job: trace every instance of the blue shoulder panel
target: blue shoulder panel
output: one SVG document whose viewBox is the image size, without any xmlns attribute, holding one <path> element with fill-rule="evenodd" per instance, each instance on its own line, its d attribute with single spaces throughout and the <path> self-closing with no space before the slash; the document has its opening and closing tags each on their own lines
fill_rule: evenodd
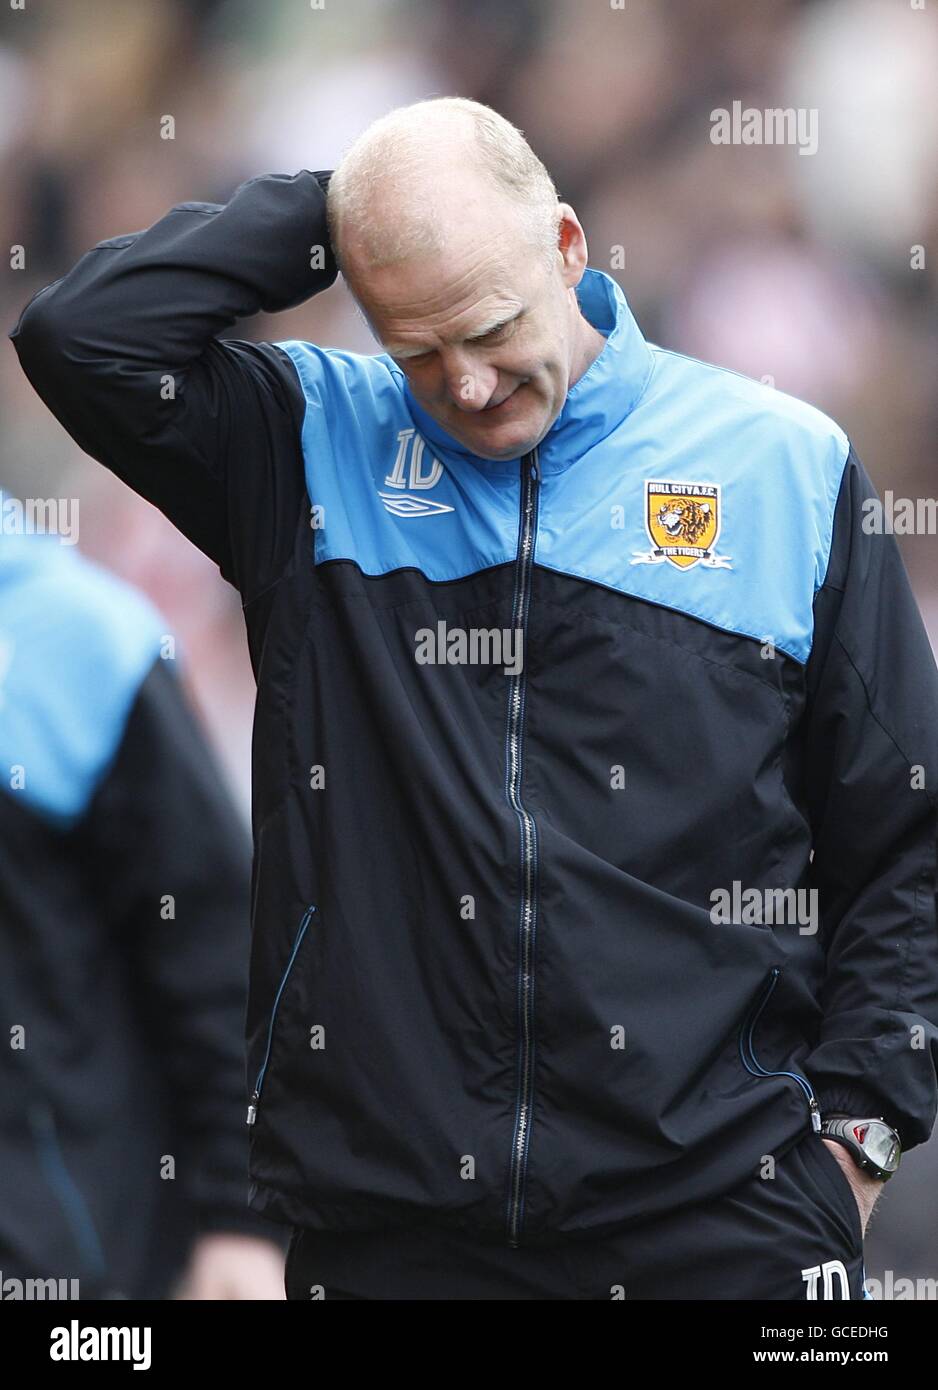
<svg viewBox="0 0 938 1390">
<path fill-rule="evenodd" d="M 141 594 L 49 535 L 0 535 L 0 788 L 63 829 L 82 816 L 118 750 L 129 714 L 144 678 L 158 656 L 166 622 Z"/>
<path fill-rule="evenodd" d="M 378 575 L 409 566 L 421 570 L 430 580 L 450 581 L 515 558 L 519 488 L 517 479 L 487 478 L 482 460 L 475 460 L 454 442 L 451 450 L 418 434 L 402 388 L 402 376 L 385 356 L 370 357 L 296 341 L 277 343 L 293 360 L 306 398 L 302 443 L 315 539 L 315 564 L 338 559 L 353 559 L 366 574 Z"/>
<path fill-rule="evenodd" d="M 826 573 L 831 545 L 834 510 L 850 442 L 836 423 L 810 405 L 743 376 L 654 347 L 655 368 L 640 402 L 613 432 L 561 474 L 545 479 L 535 559 L 538 563 L 685 613 L 722 629 L 773 645 L 802 663 L 808 659 L 813 635 L 813 601 Z"/>
</svg>

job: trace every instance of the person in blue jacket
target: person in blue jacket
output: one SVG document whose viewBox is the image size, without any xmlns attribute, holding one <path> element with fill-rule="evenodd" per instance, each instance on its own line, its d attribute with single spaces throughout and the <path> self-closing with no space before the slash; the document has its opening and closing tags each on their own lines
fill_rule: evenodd
<svg viewBox="0 0 938 1390">
<path fill-rule="evenodd" d="M 247 1149 L 242 1129 L 243 1027 L 249 942 L 249 847 L 212 752 L 167 653 L 165 620 L 142 595 L 52 535 L 0 533 L 0 1297 L 16 1298 L 282 1298 L 284 1229 L 248 1209 Z"/>
</svg>

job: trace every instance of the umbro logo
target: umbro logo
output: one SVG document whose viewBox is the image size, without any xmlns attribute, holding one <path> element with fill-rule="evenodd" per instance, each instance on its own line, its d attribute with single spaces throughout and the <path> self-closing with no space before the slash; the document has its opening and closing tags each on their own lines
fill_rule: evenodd
<svg viewBox="0 0 938 1390">
<path fill-rule="evenodd" d="M 454 507 L 413 495 L 433 488 L 443 476 L 443 466 L 439 460 L 432 456 L 429 472 L 423 472 L 425 442 L 413 427 L 398 432 L 398 451 L 393 471 L 384 480 L 386 486 L 402 490 L 396 493 L 379 491 L 379 495 L 386 510 L 393 515 L 407 519 L 455 511 Z"/>
<path fill-rule="evenodd" d="M 380 492 L 379 494 L 387 511 L 399 517 L 414 517 L 454 511 L 452 506 L 439 503 L 405 494 L 399 495 Z"/>
</svg>

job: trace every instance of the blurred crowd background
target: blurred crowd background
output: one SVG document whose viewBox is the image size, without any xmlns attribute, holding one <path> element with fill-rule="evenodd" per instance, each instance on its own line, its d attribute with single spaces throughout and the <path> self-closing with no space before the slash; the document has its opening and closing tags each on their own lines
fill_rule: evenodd
<svg viewBox="0 0 938 1390">
<path fill-rule="evenodd" d="M 61 275 L 96 241 L 150 225 L 177 201 L 227 201 L 240 183 L 258 173 L 330 168 L 368 122 L 392 107 L 433 95 L 460 95 L 489 103 L 523 130 L 586 228 L 592 266 L 616 275 L 648 340 L 771 382 L 827 411 L 846 429 L 879 488 L 911 499 L 935 495 L 938 342 L 938 6 L 891 0 L 499 0 L 200 0 L 33 0 L 0 19 L 0 210 L 6 247 L 24 246 L 26 266 L 0 275 L 0 306 L 5 333 L 35 290 Z M 32 392 L 5 337 L 0 364 L 0 486 L 6 495 L 79 499 L 81 549 L 140 586 L 162 608 L 189 659 L 186 678 L 245 817 L 249 815 L 251 723 L 254 693 L 237 594 L 164 518 L 80 452 Z M 938 1278 L 938 1138 L 914 1151 L 881 1200 L 867 1236 L 866 1274 Z M 227 336 L 271 340 L 302 338 L 368 353 L 377 349 L 340 279 L 332 289 L 285 315 L 242 323 Z M 803 156 L 795 147 L 714 145 L 710 138 L 712 109 L 804 107 L 818 111 L 818 153 Z M 899 539 L 932 641 L 938 643 L 938 536 Z M 161 139 L 161 120 L 173 116 L 175 138 Z"/>
</svg>

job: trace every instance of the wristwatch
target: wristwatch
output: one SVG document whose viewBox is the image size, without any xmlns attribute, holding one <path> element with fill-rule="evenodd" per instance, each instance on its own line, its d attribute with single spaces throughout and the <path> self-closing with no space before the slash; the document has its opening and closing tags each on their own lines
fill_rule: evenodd
<svg viewBox="0 0 938 1390">
<path fill-rule="evenodd" d="M 872 1176 L 883 1181 L 888 1180 L 898 1168 L 901 1156 L 901 1147 L 899 1135 L 882 1117 L 872 1118 L 858 1118 L 834 1113 L 823 1120 L 820 1132 L 822 1136 L 838 1142 L 847 1147 L 857 1165 Z"/>
</svg>

